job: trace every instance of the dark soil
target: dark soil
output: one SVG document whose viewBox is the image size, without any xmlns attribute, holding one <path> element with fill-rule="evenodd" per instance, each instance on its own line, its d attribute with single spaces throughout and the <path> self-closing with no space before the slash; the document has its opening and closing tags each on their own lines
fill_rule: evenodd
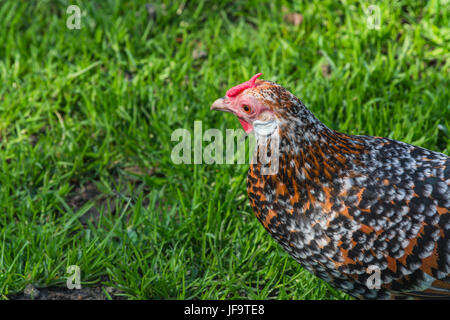
<svg viewBox="0 0 450 320">
<path fill-rule="evenodd" d="M 107 295 L 104 293 L 103 288 L 110 295 L 113 300 L 124 300 L 124 297 L 115 295 L 119 293 L 119 291 L 111 287 L 84 287 L 80 289 L 69 289 L 61 287 L 36 288 L 29 284 L 24 290 L 23 293 L 14 294 L 7 297 L 11 300 L 104 300 L 108 299 Z"/>
</svg>

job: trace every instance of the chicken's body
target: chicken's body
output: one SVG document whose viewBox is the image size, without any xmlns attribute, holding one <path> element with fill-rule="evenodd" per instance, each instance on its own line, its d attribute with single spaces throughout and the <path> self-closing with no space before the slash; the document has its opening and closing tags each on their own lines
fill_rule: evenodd
<svg viewBox="0 0 450 320">
<path fill-rule="evenodd" d="M 254 96 L 274 114 L 277 121 L 277 130 L 265 140 L 258 139 L 268 145 L 275 134 L 279 137 L 278 169 L 273 175 L 262 174 L 263 164 L 258 162 L 250 166 L 247 183 L 249 199 L 257 218 L 281 246 L 306 269 L 335 287 L 359 298 L 450 298 L 450 156 L 389 139 L 366 136 L 352 136 L 336 132 L 323 125 L 296 97 L 280 86 L 268 81 L 257 81 L 255 87 L 243 92 Z M 266 147 L 259 143 L 258 148 Z"/>
</svg>

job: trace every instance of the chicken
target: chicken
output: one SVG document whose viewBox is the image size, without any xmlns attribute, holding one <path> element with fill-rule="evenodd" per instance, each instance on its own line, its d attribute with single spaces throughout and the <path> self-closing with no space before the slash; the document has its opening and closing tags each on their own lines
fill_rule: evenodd
<svg viewBox="0 0 450 320">
<path fill-rule="evenodd" d="M 450 298 L 450 156 L 405 143 L 385 138 L 340 133 L 329 128 L 319 121 L 300 100 L 281 86 L 272 82 L 256 79 L 262 74 L 257 74 L 249 80 L 227 91 L 226 96 L 215 101 L 210 109 L 230 112 L 237 116 L 244 130 L 257 136 L 256 152 L 267 147 L 275 138 L 279 140 L 277 152 L 278 170 L 269 174 L 263 174 L 263 169 L 275 160 L 272 156 L 269 163 L 255 162 L 250 165 L 247 180 L 247 190 L 251 206 L 258 220 L 277 242 L 304 268 L 333 286 L 359 299 L 403 299 Z"/>
</svg>

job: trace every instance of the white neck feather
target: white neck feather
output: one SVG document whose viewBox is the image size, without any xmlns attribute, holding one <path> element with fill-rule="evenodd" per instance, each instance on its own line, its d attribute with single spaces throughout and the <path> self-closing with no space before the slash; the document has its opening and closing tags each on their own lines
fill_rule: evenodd
<svg viewBox="0 0 450 320">
<path fill-rule="evenodd" d="M 277 122 L 278 121 L 274 120 L 265 121 L 256 120 L 252 123 L 255 134 L 259 136 L 266 136 L 271 134 L 274 133 L 277 128 Z"/>
</svg>

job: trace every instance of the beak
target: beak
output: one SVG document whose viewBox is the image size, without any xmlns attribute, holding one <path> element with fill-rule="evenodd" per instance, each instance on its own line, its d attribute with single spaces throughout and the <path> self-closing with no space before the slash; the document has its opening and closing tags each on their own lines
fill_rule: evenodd
<svg viewBox="0 0 450 320">
<path fill-rule="evenodd" d="M 214 102 L 211 106 L 210 110 L 216 110 L 228 112 L 232 112 L 229 106 L 229 102 L 228 98 L 224 97 L 222 98 L 220 98 L 215 101 Z"/>
</svg>

